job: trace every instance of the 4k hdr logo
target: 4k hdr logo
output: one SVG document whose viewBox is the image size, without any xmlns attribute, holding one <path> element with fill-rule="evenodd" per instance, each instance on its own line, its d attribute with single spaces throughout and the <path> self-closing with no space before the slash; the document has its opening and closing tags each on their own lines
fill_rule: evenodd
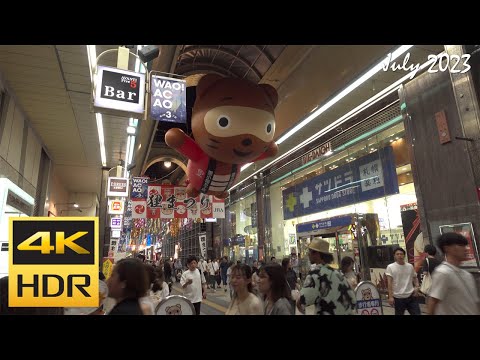
<svg viewBox="0 0 480 360">
<path fill-rule="evenodd" d="M 9 218 L 9 246 L 11 250 L 9 256 L 9 306 L 18 307 L 94 307 L 99 305 L 98 253 L 98 218 L 80 217 L 33 217 L 29 218 Z"/>
</svg>

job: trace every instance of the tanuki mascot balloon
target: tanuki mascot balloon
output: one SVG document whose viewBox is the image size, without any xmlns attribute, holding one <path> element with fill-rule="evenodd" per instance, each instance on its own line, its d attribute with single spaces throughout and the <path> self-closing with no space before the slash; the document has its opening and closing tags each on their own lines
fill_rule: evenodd
<svg viewBox="0 0 480 360">
<path fill-rule="evenodd" d="M 201 193 L 224 198 L 228 196 L 228 190 L 235 182 L 239 175 L 242 165 L 276 155 L 279 149 L 273 140 L 275 131 L 275 121 L 274 110 L 278 101 L 278 96 L 275 88 L 267 84 L 256 84 L 245 79 L 227 78 L 214 74 L 207 74 L 201 78 L 196 88 L 196 99 L 193 107 L 191 125 L 194 139 L 188 136 L 179 128 L 173 128 L 167 131 L 165 138 L 166 144 L 189 159 L 187 169 L 188 185 L 186 191 L 189 196 L 194 197 Z"/>
</svg>

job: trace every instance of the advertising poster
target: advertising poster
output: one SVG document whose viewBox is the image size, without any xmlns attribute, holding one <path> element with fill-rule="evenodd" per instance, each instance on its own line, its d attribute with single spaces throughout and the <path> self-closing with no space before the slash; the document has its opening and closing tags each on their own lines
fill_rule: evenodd
<svg viewBox="0 0 480 360">
<path fill-rule="evenodd" d="M 133 199 L 147 199 L 147 194 L 148 182 L 149 178 L 147 177 L 133 177 L 132 180 L 132 186 L 131 193 L 130 197 Z"/>
<path fill-rule="evenodd" d="M 423 251 L 424 249 L 423 236 L 421 232 L 420 225 L 420 220 L 416 204 L 401 205 L 401 216 L 406 247 L 405 252 L 406 250 L 408 262 L 414 265 L 415 262 L 422 260 Z"/>
<path fill-rule="evenodd" d="M 177 123 L 186 123 L 187 118 L 186 105 L 186 81 L 174 78 L 152 75 L 151 84 L 150 118 L 153 120 Z"/>
<path fill-rule="evenodd" d="M 461 224 L 444 225 L 440 227 L 440 233 L 442 234 L 450 232 L 454 232 L 463 235 L 467 239 L 468 243 L 468 252 L 467 259 L 460 264 L 461 267 L 474 268 L 479 268 L 478 260 L 478 251 L 473 231 L 472 223 L 459 223 Z"/>
</svg>

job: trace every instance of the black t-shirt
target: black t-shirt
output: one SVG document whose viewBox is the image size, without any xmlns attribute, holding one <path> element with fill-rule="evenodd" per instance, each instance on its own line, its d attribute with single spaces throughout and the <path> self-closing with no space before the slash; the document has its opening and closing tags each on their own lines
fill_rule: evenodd
<svg viewBox="0 0 480 360">
<path fill-rule="evenodd" d="M 124 299 L 124 300 L 117 304 L 115 306 L 108 315 L 144 315 L 138 301 L 138 299 Z"/>
<path fill-rule="evenodd" d="M 226 276 L 228 268 L 229 268 L 228 262 L 221 262 L 220 265 L 220 269 L 222 274 Z"/>
<path fill-rule="evenodd" d="M 428 260 L 428 264 L 427 266 L 427 261 L 425 258 L 422 265 L 422 273 L 425 272 L 429 272 L 431 275 L 437 266 L 441 264 L 441 262 L 435 258 L 430 258 L 429 256 Z"/>
</svg>

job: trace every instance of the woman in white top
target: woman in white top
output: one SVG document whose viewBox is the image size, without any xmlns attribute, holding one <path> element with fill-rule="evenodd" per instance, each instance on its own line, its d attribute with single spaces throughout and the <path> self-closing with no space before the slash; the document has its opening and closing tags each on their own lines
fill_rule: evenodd
<svg viewBox="0 0 480 360">
<path fill-rule="evenodd" d="M 229 289 L 229 292 L 230 300 L 233 296 L 233 289 L 231 283 L 231 278 L 232 270 L 234 266 L 234 265 L 233 261 L 230 261 L 228 265 L 229 265 L 228 269 L 227 270 L 227 285 Z"/>
<path fill-rule="evenodd" d="M 163 268 L 160 267 L 155 270 L 156 274 L 156 279 L 151 285 L 149 292 L 150 297 L 155 307 L 163 300 L 170 295 L 169 287 L 165 280 L 164 275 Z"/>
<path fill-rule="evenodd" d="M 148 275 L 149 275 L 150 285 L 149 291 L 147 292 L 147 296 L 140 298 L 139 302 L 142 309 L 145 315 L 154 315 L 156 306 L 165 298 L 169 295 L 169 289 L 168 284 L 164 281 L 163 268 L 156 268 L 151 265 L 145 265 Z"/>
<path fill-rule="evenodd" d="M 263 315 L 263 307 L 260 299 L 252 293 L 252 271 L 249 265 L 243 264 L 237 264 L 232 268 L 231 275 L 231 285 L 234 291 L 233 297 L 229 307 L 224 315 Z"/>
</svg>

